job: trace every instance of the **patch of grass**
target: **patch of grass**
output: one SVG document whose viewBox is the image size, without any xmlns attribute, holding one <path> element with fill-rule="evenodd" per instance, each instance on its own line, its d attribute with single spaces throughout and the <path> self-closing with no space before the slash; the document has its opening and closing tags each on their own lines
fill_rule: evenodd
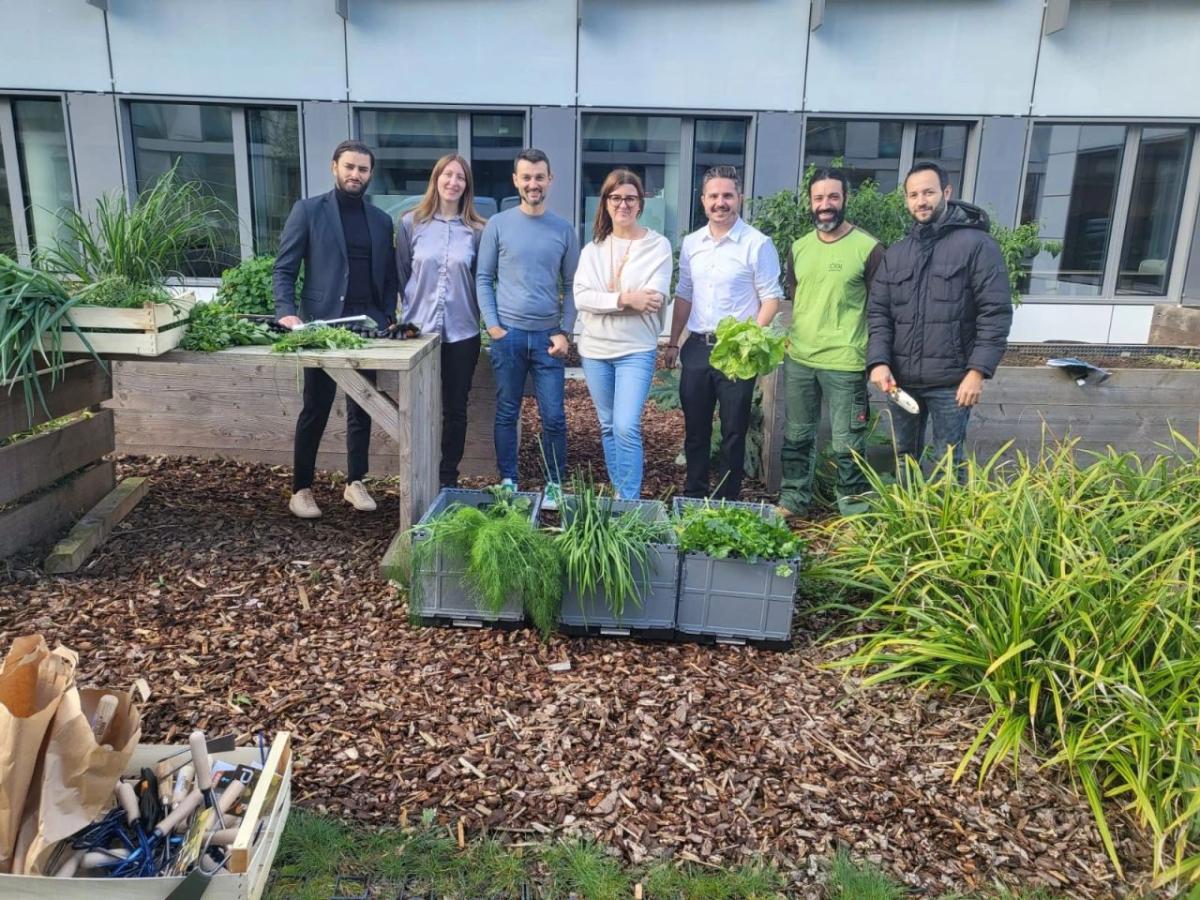
<svg viewBox="0 0 1200 900">
<path fill-rule="evenodd" d="M 619 900 L 632 895 L 632 882 L 616 860 L 598 844 L 589 840 L 560 841 L 543 852 L 542 859 L 549 877 L 549 896 L 566 897 L 572 892 L 579 895 L 580 900 Z"/>
<path fill-rule="evenodd" d="M 839 849 L 832 862 L 827 890 L 829 900 L 902 900 L 908 896 L 908 891 L 874 865 L 852 859 L 847 851 Z"/>
<path fill-rule="evenodd" d="M 356 836 L 350 828 L 333 819 L 313 814 L 300 809 L 293 809 L 281 838 L 275 862 L 276 868 L 286 874 L 311 877 L 328 877 L 331 883 L 334 876 L 348 863 L 352 862 L 359 854 Z"/>
<path fill-rule="evenodd" d="M 642 880 L 647 900 L 765 900 L 782 897 L 785 886 L 783 876 L 776 870 L 762 863 L 746 864 L 735 869 L 715 872 L 692 866 L 677 866 L 667 862 L 660 862 L 651 867 Z"/>
</svg>

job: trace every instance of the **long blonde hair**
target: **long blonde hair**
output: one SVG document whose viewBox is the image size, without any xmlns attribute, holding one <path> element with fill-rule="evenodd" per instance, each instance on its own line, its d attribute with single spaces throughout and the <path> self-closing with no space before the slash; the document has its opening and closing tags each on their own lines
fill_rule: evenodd
<svg viewBox="0 0 1200 900">
<path fill-rule="evenodd" d="M 438 210 L 440 205 L 440 199 L 437 189 L 437 182 L 446 167 L 453 162 L 458 163 L 463 171 L 466 183 L 464 191 L 459 200 L 459 215 L 468 227 L 478 230 L 483 228 L 485 224 L 484 220 L 477 212 L 474 205 L 473 179 L 470 166 L 466 159 L 459 155 L 451 153 L 441 157 L 435 164 L 431 173 L 426 191 L 413 212 L 414 223 L 428 222 Z"/>
<path fill-rule="evenodd" d="M 641 179 L 633 172 L 627 169 L 621 168 L 612 171 L 603 182 L 593 228 L 593 241 L 600 245 L 613 230 L 613 222 L 607 207 L 607 198 L 618 186 L 629 185 L 634 187 L 638 196 L 638 216 L 644 211 L 645 193 Z"/>
</svg>

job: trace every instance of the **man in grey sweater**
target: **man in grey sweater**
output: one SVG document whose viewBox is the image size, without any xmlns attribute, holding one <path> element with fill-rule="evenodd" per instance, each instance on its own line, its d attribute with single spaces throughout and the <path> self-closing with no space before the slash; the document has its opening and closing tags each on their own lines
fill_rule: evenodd
<svg viewBox="0 0 1200 900">
<path fill-rule="evenodd" d="M 557 508 L 566 462 L 566 424 L 564 406 L 564 363 L 575 318 L 572 283 L 580 252 L 576 233 L 567 221 L 544 208 L 553 177 L 546 153 L 536 149 L 525 149 L 515 159 L 513 180 L 521 199 L 520 205 L 491 217 L 483 233 L 477 257 L 477 292 L 480 309 L 491 341 L 490 355 L 497 385 L 497 405 L 493 437 L 502 486 L 516 491 L 518 474 L 518 425 L 525 380 L 531 371 L 542 429 L 541 446 L 546 474 L 545 508 Z"/>
</svg>

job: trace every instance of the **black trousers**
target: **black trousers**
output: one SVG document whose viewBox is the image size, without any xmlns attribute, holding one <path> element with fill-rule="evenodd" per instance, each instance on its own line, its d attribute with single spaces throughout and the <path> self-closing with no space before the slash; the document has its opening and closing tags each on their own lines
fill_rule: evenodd
<svg viewBox="0 0 1200 900">
<path fill-rule="evenodd" d="M 441 345 L 442 421 L 441 456 L 439 471 L 440 484 L 444 487 L 457 487 L 459 474 L 458 468 L 463 456 L 467 426 L 467 409 L 469 392 L 481 348 L 481 337 L 477 335 L 467 339 Z"/>
<path fill-rule="evenodd" d="M 294 464 L 293 489 L 297 491 L 312 487 L 317 454 L 338 387 L 329 375 L 317 368 L 304 368 L 303 407 L 297 422 L 294 443 Z M 347 417 L 347 477 L 350 482 L 363 479 L 367 473 L 371 425 L 370 415 L 348 396 L 346 401 Z M 358 370 L 368 381 L 375 382 L 375 372 L 371 370 Z"/>
<path fill-rule="evenodd" d="M 739 497 L 744 474 L 746 436 L 749 428 L 755 381 L 751 379 L 730 379 L 709 365 L 711 348 L 698 339 L 690 338 L 681 347 L 680 401 L 685 421 L 685 445 L 686 469 L 685 496 L 735 500 Z M 719 407 L 721 438 L 716 488 L 710 492 L 710 460 L 713 413 Z"/>
</svg>

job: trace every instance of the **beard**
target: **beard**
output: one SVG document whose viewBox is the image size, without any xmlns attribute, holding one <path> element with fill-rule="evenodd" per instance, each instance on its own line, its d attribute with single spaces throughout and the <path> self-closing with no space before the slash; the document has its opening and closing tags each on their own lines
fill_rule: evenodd
<svg viewBox="0 0 1200 900">
<path fill-rule="evenodd" d="M 927 220 L 922 220 L 918 218 L 917 221 L 923 224 L 931 224 L 939 221 L 945 214 L 947 207 L 947 201 L 944 196 L 940 198 L 938 203 Z"/>
<path fill-rule="evenodd" d="M 825 208 L 819 210 L 810 212 L 810 217 L 815 228 L 819 231 L 827 233 L 834 231 L 844 222 L 845 216 L 845 209 Z M 820 218 L 820 214 L 830 212 L 835 216 L 830 220 L 824 220 Z"/>
<path fill-rule="evenodd" d="M 359 197 L 365 194 L 370 182 L 369 178 L 356 185 L 352 185 L 345 182 L 339 177 L 336 180 L 338 188 L 346 194 L 353 197 Z"/>
<path fill-rule="evenodd" d="M 523 202 L 532 207 L 540 206 L 544 202 L 546 194 L 544 190 L 540 190 L 532 193 L 526 189 L 519 189 L 519 194 Z"/>
</svg>

